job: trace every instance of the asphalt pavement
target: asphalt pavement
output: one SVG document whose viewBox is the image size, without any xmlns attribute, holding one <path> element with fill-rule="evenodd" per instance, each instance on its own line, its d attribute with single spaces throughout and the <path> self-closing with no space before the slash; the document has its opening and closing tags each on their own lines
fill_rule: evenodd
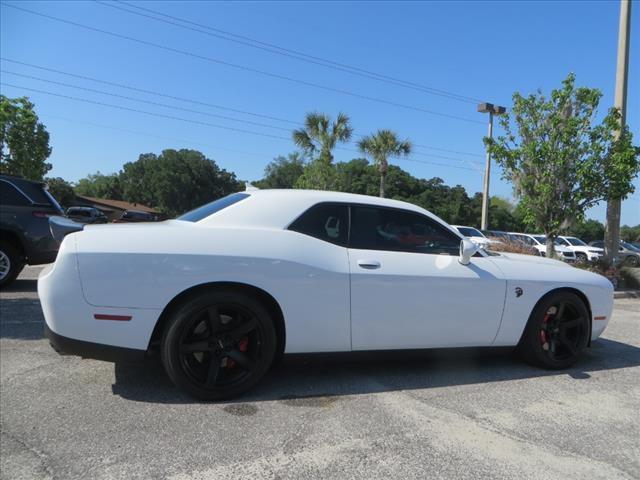
<svg viewBox="0 0 640 480">
<path fill-rule="evenodd" d="M 507 351 L 473 350 L 366 358 L 334 357 L 291 359 L 272 371 L 254 391 L 240 399 L 223 403 L 199 403 L 176 391 L 158 364 L 125 365 L 58 356 L 43 337 L 43 318 L 36 291 L 37 268 L 27 268 L 13 286 L 0 294 L 0 479 L 135 479 L 139 478 L 202 479 L 400 478 L 405 479 L 597 479 L 640 478 L 640 299 L 616 299 L 613 319 L 602 339 L 595 342 L 575 368 L 561 372 L 548 372 L 525 365 Z"/>
</svg>

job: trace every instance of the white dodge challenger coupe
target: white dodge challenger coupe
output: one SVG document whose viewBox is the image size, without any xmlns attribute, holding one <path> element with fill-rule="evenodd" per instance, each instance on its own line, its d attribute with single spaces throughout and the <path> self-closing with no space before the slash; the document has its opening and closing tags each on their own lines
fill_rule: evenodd
<svg viewBox="0 0 640 480">
<path fill-rule="evenodd" d="M 602 334 L 611 316 L 613 303 L 612 284 L 605 278 L 552 259 L 484 251 L 426 210 L 405 202 L 337 192 L 283 190 L 259 190 L 232 194 L 171 220 L 159 223 L 82 226 L 60 217 L 51 219 L 52 233 L 62 241 L 56 262 L 41 273 L 37 284 L 46 322 L 45 330 L 53 348 L 62 353 L 113 361 L 140 358 L 158 351 L 170 379 L 180 388 L 198 399 L 215 400 L 239 395 L 254 386 L 282 353 L 325 352 L 483 346 L 516 346 L 527 361 L 546 368 L 561 369 L 574 363 L 583 349 Z"/>
</svg>

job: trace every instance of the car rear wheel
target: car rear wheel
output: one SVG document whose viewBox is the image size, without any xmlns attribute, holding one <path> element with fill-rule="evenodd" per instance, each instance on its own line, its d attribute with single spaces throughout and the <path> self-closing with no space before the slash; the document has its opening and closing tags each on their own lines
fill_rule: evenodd
<svg viewBox="0 0 640 480">
<path fill-rule="evenodd" d="M 253 297 L 238 291 L 218 291 L 201 294 L 186 301 L 175 313 L 164 333 L 162 341 L 162 360 L 168 375 L 174 384 L 193 397 L 203 400 L 222 400 L 237 396 L 247 391 L 260 381 L 272 364 L 276 350 L 276 336 L 273 323 L 267 310 Z"/>
<path fill-rule="evenodd" d="M 19 252 L 12 244 L 5 242 L 0 242 L 0 287 L 5 287 L 12 283 L 24 267 L 24 263 Z"/>
<path fill-rule="evenodd" d="M 560 369 L 567 368 L 575 363 L 588 343 L 589 337 L 590 314 L 582 299 L 574 293 L 560 291 L 543 298 L 533 310 L 518 348 L 522 356 L 528 363 L 548 369 Z"/>
</svg>

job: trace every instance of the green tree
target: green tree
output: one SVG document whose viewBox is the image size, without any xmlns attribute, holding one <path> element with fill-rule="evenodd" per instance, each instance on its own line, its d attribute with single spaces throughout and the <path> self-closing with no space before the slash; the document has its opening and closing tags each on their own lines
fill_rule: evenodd
<svg viewBox="0 0 640 480">
<path fill-rule="evenodd" d="M 577 221 L 568 229 L 567 233 L 580 239 L 588 243 L 592 241 L 602 240 L 604 236 L 604 231 L 605 229 L 604 224 L 596 220 L 590 219 L 581 221 Z"/>
<path fill-rule="evenodd" d="M 105 175 L 97 171 L 95 174 L 91 174 L 84 178 L 79 180 L 74 188 L 76 194 L 90 197 L 117 200 L 123 200 L 123 194 L 120 179 L 120 175 L 116 173 Z"/>
<path fill-rule="evenodd" d="M 340 143 L 348 142 L 352 136 L 353 130 L 351 126 L 349 117 L 345 114 L 339 113 L 336 120 L 332 121 L 328 115 L 322 113 L 312 112 L 306 115 L 303 128 L 294 130 L 292 134 L 294 143 L 300 147 L 306 154 L 315 159 L 316 152 L 318 155 L 318 159 L 328 164 L 332 163 L 333 159 L 332 150 Z"/>
<path fill-rule="evenodd" d="M 34 110 L 34 104 L 26 97 L 12 99 L 0 94 L 0 172 L 22 176 L 32 180 L 41 181 L 46 173 L 53 167 L 45 161 L 51 153 L 49 143 L 49 134 L 44 126 L 39 120 Z"/>
<path fill-rule="evenodd" d="M 243 189 L 243 184 L 237 180 L 234 174 L 220 168 L 214 161 L 207 158 L 199 151 L 184 149 L 180 150 L 166 149 L 160 155 L 150 154 L 142 154 L 136 162 L 130 162 L 124 165 L 120 177 L 124 200 L 148 205 L 157 209 L 169 216 L 175 216 L 226 195 Z"/>
<path fill-rule="evenodd" d="M 358 147 L 361 152 L 372 157 L 379 172 L 380 177 L 379 196 L 384 198 L 385 194 L 385 181 L 389 167 L 388 158 L 393 157 L 406 156 L 410 154 L 412 146 L 409 140 L 400 141 L 396 133 L 390 130 L 383 129 L 378 131 L 374 134 L 362 138 L 358 143 Z"/>
<path fill-rule="evenodd" d="M 627 242 L 640 242 L 640 225 L 632 226 L 624 225 L 621 227 L 620 238 Z"/>
<path fill-rule="evenodd" d="M 264 172 L 264 178 L 251 183 L 256 187 L 263 189 L 289 189 L 294 187 L 299 177 L 303 174 L 305 165 L 302 155 L 298 152 L 294 152 L 285 157 L 280 155 L 267 165 Z"/>
<path fill-rule="evenodd" d="M 338 181 L 336 168 L 334 164 L 325 161 L 321 159 L 315 159 L 306 165 L 301 176 L 296 181 L 295 188 L 305 189 L 326 190 L 337 190 Z"/>
<path fill-rule="evenodd" d="M 608 196 L 607 189 L 615 185 L 618 193 L 628 190 L 631 178 L 627 178 L 627 186 L 620 180 L 628 175 L 632 169 L 626 169 L 622 175 L 612 174 L 607 169 L 617 166 L 621 160 L 628 161 L 628 152 L 619 153 L 620 143 L 611 141 L 614 135 L 612 117 L 616 115 L 612 111 L 600 125 L 594 124 L 601 95 L 600 90 L 575 86 L 575 77 L 571 73 L 562 83 L 562 88 L 553 90 L 548 98 L 539 92 L 525 97 L 516 92 L 513 96 L 513 107 L 511 113 L 501 117 L 500 122 L 506 134 L 492 140 L 485 138 L 486 143 L 496 161 L 503 169 L 505 178 L 512 182 L 525 214 L 524 221 L 547 234 L 547 256 L 555 255 L 554 239 L 574 221 L 582 219 L 586 210 Z"/>
<path fill-rule="evenodd" d="M 72 185 L 60 177 L 53 177 L 51 178 L 46 178 L 45 181 L 48 191 L 57 201 L 62 207 L 67 208 L 75 204 L 75 194 Z"/>
<path fill-rule="evenodd" d="M 632 182 L 640 169 L 640 148 L 634 146 L 631 132 L 626 125 L 621 129 L 622 120 L 620 111 L 616 108 L 612 108 L 603 122 L 600 135 L 604 138 L 602 153 L 604 160 L 601 170 L 596 173 L 601 175 L 605 190 L 603 197 L 607 202 L 607 208 L 604 241 L 605 241 L 605 263 L 614 263 L 618 253 L 618 246 L 614 244 L 614 232 L 618 231 L 621 235 L 620 226 L 620 209 L 612 208 L 616 200 L 622 201 L 630 194 L 634 192 L 635 188 Z"/>
</svg>

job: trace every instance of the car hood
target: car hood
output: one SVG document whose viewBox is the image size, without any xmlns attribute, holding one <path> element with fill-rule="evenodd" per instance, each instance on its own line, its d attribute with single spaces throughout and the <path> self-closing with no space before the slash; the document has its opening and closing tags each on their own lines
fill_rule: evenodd
<svg viewBox="0 0 640 480">
<path fill-rule="evenodd" d="M 534 255 L 519 254 L 513 253 L 499 252 L 498 255 L 491 256 L 490 258 L 500 264 L 502 262 L 517 263 L 523 265 L 532 264 L 545 265 L 555 267 L 574 268 L 562 261 L 540 256 Z"/>
<path fill-rule="evenodd" d="M 558 252 L 563 253 L 568 252 L 570 252 L 574 251 L 567 247 L 556 245 L 555 247 L 555 251 Z M 546 252 L 546 248 L 547 248 L 545 244 L 540 244 L 535 247 L 544 252 Z"/>
<path fill-rule="evenodd" d="M 526 281 L 548 283 L 556 283 L 560 285 L 571 285 L 575 286 L 584 285 L 596 286 L 602 288 L 611 289 L 611 282 L 603 276 L 589 271 L 574 267 L 562 261 L 536 256 L 511 253 L 501 253 L 497 255 L 488 257 L 503 273 L 506 280 Z"/>
</svg>

